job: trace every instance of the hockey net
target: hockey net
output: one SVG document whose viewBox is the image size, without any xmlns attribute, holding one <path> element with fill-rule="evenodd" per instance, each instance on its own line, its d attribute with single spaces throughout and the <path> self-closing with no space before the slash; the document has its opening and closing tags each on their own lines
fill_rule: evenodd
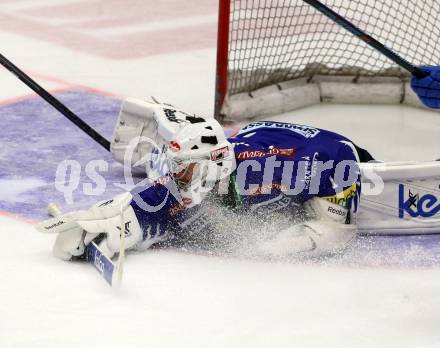
<svg viewBox="0 0 440 348">
<path fill-rule="evenodd" d="M 221 120 L 235 120 L 278 113 L 322 102 L 351 103 L 406 103 L 412 105 L 421 105 L 408 85 L 410 75 L 384 56 L 330 20 L 302 0 L 220 0 L 217 60 L 216 99 L 216 117 Z M 440 65 L 440 1 L 400 0 L 325 0 L 321 1 L 335 11 L 415 65 Z"/>
</svg>

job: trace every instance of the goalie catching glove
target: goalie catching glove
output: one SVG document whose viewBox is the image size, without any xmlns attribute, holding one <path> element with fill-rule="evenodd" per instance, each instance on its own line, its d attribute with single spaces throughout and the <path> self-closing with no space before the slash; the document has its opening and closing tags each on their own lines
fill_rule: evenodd
<svg viewBox="0 0 440 348">
<path fill-rule="evenodd" d="M 411 86 L 414 91 L 425 106 L 436 109 L 440 108 L 440 66 L 423 66 L 419 68 L 424 72 L 428 74 L 426 77 L 420 78 L 413 76 L 411 80 Z"/>
<path fill-rule="evenodd" d="M 133 196 L 129 193 L 125 193 L 117 196 L 113 199 L 95 204 L 89 210 L 66 213 L 44 221 L 36 225 L 37 230 L 46 233 L 58 233 L 53 249 L 53 255 L 64 260 L 70 260 L 74 257 L 79 257 L 83 255 L 87 245 L 101 236 L 103 237 L 99 244 L 100 249 L 110 258 L 120 251 L 121 231 L 125 232 L 125 249 L 130 249 L 135 247 L 142 239 L 142 233 L 136 216 L 133 209 L 130 204 Z"/>
</svg>

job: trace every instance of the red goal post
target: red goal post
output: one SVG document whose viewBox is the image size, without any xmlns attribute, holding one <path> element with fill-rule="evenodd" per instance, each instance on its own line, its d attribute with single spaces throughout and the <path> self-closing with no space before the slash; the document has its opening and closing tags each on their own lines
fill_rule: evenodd
<svg viewBox="0 0 440 348">
<path fill-rule="evenodd" d="M 219 9 L 215 109 L 215 117 L 221 121 L 234 121 L 261 116 L 276 114 L 323 102 L 362 104 L 406 104 L 416 106 L 422 106 L 408 85 L 409 74 L 347 31 L 331 21 L 301 0 L 219 0 Z M 415 65 L 440 65 L 440 1 L 396 0 L 325 0 L 323 3 L 361 28 Z"/>
</svg>

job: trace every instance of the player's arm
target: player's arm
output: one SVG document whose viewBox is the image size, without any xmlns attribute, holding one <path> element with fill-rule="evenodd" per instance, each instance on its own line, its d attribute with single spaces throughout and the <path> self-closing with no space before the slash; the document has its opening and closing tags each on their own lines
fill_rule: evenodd
<svg viewBox="0 0 440 348">
<path fill-rule="evenodd" d="M 413 90 L 417 95 L 423 104 L 428 107 L 437 109 L 440 108 L 440 66 L 423 66 L 419 68 L 428 74 L 427 76 L 422 78 L 418 78 L 414 76 L 411 79 L 411 86 Z"/>
<path fill-rule="evenodd" d="M 333 146 L 339 146 L 339 149 L 334 157 L 328 157 L 333 160 L 333 166 L 329 169 L 325 170 L 321 175 L 319 193 L 305 203 L 305 208 L 309 215 L 309 220 L 304 223 L 305 233 L 313 240 L 316 245 L 315 253 L 318 254 L 336 252 L 340 250 L 345 249 L 356 236 L 358 231 L 356 216 L 358 208 L 360 195 L 360 187 L 359 154 L 354 144 L 347 140 L 341 141 L 337 140 Z"/>
<path fill-rule="evenodd" d="M 318 254 L 336 252 L 346 248 L 355 237 L 358 231 L 356 217 L 360 194 L 360 184 L 359 157 L 358 152 L 354 144 L 347 140 L 340 141 L 336 139 L 333 144 L 329 145 L 339 148 L 335 155 L 329 155 L 327 158 L 333 160 L 333 165 L 328 169 L 323 171 L 320 176 L 320 182 L 319 193 L 314 197 L 305 202 L 305 208 L 309 215 L 309 219 L 304 223 L 305 233 L 313 240 L 316 245 L 315 253 Z M 326 156 L 322 156 L 326 160 Z"/>
</svg>

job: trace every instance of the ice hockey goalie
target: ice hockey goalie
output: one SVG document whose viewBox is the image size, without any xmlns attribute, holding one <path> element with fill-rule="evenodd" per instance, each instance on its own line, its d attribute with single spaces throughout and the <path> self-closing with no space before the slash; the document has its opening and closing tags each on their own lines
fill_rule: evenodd
<svg viewBox="0 0 440 348">
<path fill-rule="evenodd" d="M 72 223 L 58 225 L 49 220 L 39 224 L 37 228 L 50 229 L 59 234 L 53 249 L 55 255 L 66 260 L 81 256 L 92 239 L 99 242 L 100 248 L 110 257 L 120 250 L 121 220 L 125 230 L 125 249 L 146 249 L 154 244 L 165 246 L 181 246 L 254 256 L 287 257 L 293 256 L 312 257 L 335 254 L 343 251 L 358 234 L 358 212 L 361 188 L 361 164 L 373 160 L 371 155 L 343 136 L 329 131 L 304 125 L 267 121 L 257 121 L 245 126 L 228 136 L 218 122 L 213 119 L 198 117 L 168 105 L 128 99 L 122 105 L 112 140 L 113 157 L 128 167 L 137 167 L 145 171 L 147 178 L 124 193 L 104 202 L 99 202 L 88 210 L 64 214 L 61 218 Z M 403 169 L 404 176 L 417 174 L 416 166 Z M 394 228 L 404 229 L 406 221 L 395 219 Z M 366 216 L 379 220 L 373 213 Z"/>
</svg>

